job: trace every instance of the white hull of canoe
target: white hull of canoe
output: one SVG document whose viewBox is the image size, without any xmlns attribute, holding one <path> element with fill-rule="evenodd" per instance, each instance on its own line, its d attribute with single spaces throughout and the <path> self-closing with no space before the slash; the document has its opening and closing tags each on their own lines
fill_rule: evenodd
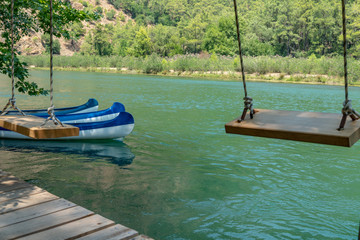
<svg viewBox="0 0 360 240">
<path fill-rule="evenodd" d="M 87 108 L 83 110 L 74 112 L 72 113 L 68 113 L 71 114 L 76 114 L 85 113 L 94 112 L 98 111 L 98 106 L 92 106 L 94 107 Z M 56 115 L 56 110 L 55 113 Z"/>
<path fill-rule="evenodd" d="M 61 121 L 61 118 L 60 121 L 65 124 L 70 124 L 80 123 L 84 123 L 99 122 L 111 120 L 119 116 L 119 113 L 112 113 L 114 114 L 101 115 L 101 116 L 86 118 L 75 120 Z"/>
<path fill-rule="evenodd" d="M 46 139 L 49 140 L 92 140 L 99 139 L 97 140 L 104 139 L 121 139 L 130 134 L 134 128 L 134 124 L 127 124 L 125 125 L 120 125 L 111 127 L 101 128 L 96 129 L 82 130 L 79 132 L 79 136 L 67 137 L 58 138 L 54 139 Z M 0 131 L 0 138 L 19 139 L 33 139 L 31 138 L 26 136 L 15 132 L 9 131 Z"/>
</svg>

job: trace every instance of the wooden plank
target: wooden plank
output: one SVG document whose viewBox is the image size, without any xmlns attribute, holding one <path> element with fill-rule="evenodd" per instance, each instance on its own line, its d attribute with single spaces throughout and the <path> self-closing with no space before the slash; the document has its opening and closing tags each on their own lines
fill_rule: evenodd
<svg viewBox="0 0 360 240">
<path fill-rule="evenodd" d="M 47 215 L 32 219 L 31 221 L 27 221 L 1 228 L 0 231 L 0 239 L 10 239 L 17 238 L 29 235 L 33 233 L 37 233 L 43 230 L 50 229 L 75 220 L 83 218 L 94 214 L 90 211 L 84 208 L 79 206 L 75 206 L 70 208 L 53 213 Z M 37 238 L 40 239 L 52 239 L 51 237 L 49 238 Z"/>
<path fill-rule="evenodd" d="M 0 215 L 0 231 L 1 233 L 1 228 L 7 226 L 25 221 L 55 212 L 69 208 L 75 206 L 75 204 L 64 199 L 57 199 L 55 200 L 49 201 L 25 208 L 20 209 L 16 211 L 14 211 Z"/>
<path fill-rule="evenodd" d="M 0 194 L 0 203 L 4 201 L 7 201 L 13 199 L 24 197 L 26 197 L 30 195 L 46 191 L 36 186 L 29 185 L 28 187 L 14 190 L 1 193 Z"/>
<path fill-rule="evenodd" d="M 21 199 L 12 199 L 8 201 L 1 202 L 0 205 L 0 214 L 4 214 L 8 212 L 14 211 L 19 209 L 27 207 L 41 203 L 49 201 L 56 199 L 58 199 L 58 197 L 45 191 L 45 192 L 40 193 L 28 196 Z"/>
<path fill-rule="evenodd" d="M 80 240 L 101 240 L 105 239 L 108 240 L 112 240 L 127 239 L 135 237 L 138 235 L 138 232 L 134 230 L 128 228 L 119 224 L 112 226 L 93 233 L 83 237 L 77 239 Z"/>
<path fill-rule="evenodd" d="M 351 146 L 360 139 L 360 121 L 352 121 L 349 117 L 344 130 L 340 131 L 337 130 L 342 116 L 341 114 L 328 113 L 308 112 L 286 111 L 259 109 L 255 109 L 259 112 L 255 114 L 253 119 L 249 119 L 249 115 L 242 123 L 237 122 L 238 118 L 226 124 L 225 127 L 227 133 L 264 137 L 300 141 L 333 145 L 349 147 Z"/>
<path fill-rule="evenodd" d="M 31 186 L 31 185 L 21 180 L 20 180 L 13 176 L 7 176 L 0 179 L 0 193 L 10 191 L 17 189 L 23 188 Z"/>
<path fill-rule="evenodd" d="M 40 126 L 44 123 L 45 119 L 39 117 L 27 115 L 28 116 L 14 115 L 8 115 L 4 116 L 0 116 L 0 126 L 7 129 L 35 139 L 44 139 L 64 137 L 73 136 L 79 136 L 79 128 L 70 125 L 64 124 L 64 128 L 60 125 L 55 125 L 52 121 L 48 121 L 44 126 Z"/>
<path fill-rule="evenodd" d="M 27 240 L 35 240 L 44 239 L 59 240 L 68 239 L 68 240 L 80 238 L 81 237 L 111 226 L 114 225 L 114 222 L 103 217 L 99 215 L 94 215 L 69 223 L 47 230 L 20 238 L 18 239 Z"/>
<path fill-rule="evenodd" d="M 0 170 L 0 239 L 56 239 L 107 239 L 111 240 L 120 239 L 126 240 L 130 239 L 143 240 L 150 240 L 145 236 L 139 238 L 136 231 L 123 226 L 119 224 L 117 225 L 112 221 L 74 204 L 64 199 L 60 199 L 56 196 L 47 192 L 40 188 L 27 183 Z"/>
</svg>

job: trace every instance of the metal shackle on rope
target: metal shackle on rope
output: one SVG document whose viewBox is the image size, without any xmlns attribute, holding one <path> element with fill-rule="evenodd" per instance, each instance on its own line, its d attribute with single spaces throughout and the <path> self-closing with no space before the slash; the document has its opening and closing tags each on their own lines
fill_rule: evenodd
<svg viewBox="0 0 360 240">
<path fill-rule="evenodd" d="M 241 41 L 240 34 L 240 30 L 238 16 L 237 8 L 237 4 L 236 0 L 233 0 L 234 4 L 235 19 L 236 23 L 237 35 L 238 45 L 239 53 L 241 68 L 242 78 L 244 90 L 244 93 L 245 97 L 243 98 L 244 102 L 244 107 L 242 115 L 240 119 L 238 119 L 238 122 L 240 122 L 244 120 L 246 116 L 247 111 L 249 110 L 250 112 L 250 118 L 252 119 L 255 112 L 253 108 L 253 100 L 252 98 L 248 96 L 246 85 L 245 73 L 243 59 L 242 54 Z"/>
<path fill-rule="evenodd" d="M 253 115 L 255 114 L 255 111 L 253 107 L 253 99 L 251 97 L 247 96 L 243 98 L 244 102 L 244 107 L 243 112 L 240 118 L 239 120 L 238 118 L 238 122 L 240 122 L 244 120 L 246 116 L 247 111 L 249 110 L 250 114 L 250 118 L 253 119 Z"/>
<path fill-rule="evenodd" d="M 347 100 L 346 102 L 346 99 L 343 103 L 342 115 L 343 114 L 347 116 L 349 116 L 354 120 L 356 120 L 360 118 L 360 114 L 353 109 L 352 106 L 352 100 Z"/>
<path fill-rule="evenodd" d="M 10 34 L 11 32 L 11 69 L 12 89 L 12 96 L 7 103 L 3 109 L 0 113 L 1 116 L 6 115 L 9 111 L 8 107 L 9 108 L 10 107 L 15 110 L 19 111 L 22 115 L 25 115 L 25 113 L 16 106 L 15 89 L 15 76 L 14 55 L 14 0 L 12 0 L 11 3 L 11 16 L 10 21 L 11 29 Z"/>
<path fill-rule="evenodd" d="M 344 129 L 346 121 L 346 120 L 348 116 L 354 121 L 360 118 L 360 115 L 354 110 L 352 106 L 351 101 L 348 96 L 349 95 L 348 90 L 348 81 L 347 60 L 347 49 L 346 28 L 346 17 L 345 0 L 342 0 L 342 21 L 343 29 L 342 33 L 343 37 L 343 48 L 344 68 L 344 73 L 345 93 L 345 101 L 343 102 L 342 115 L 343 115 L 338 129 L 339 131 Z"/>
<path fill-rule="evenodd" d="M 49 116 L 44 122 L 42 125 L 43 127 L 48 121 L 52 120 L 55 125 L 60 125 L 64 127 L 64 126 L 59 119 L 55 116 L 53 100 L 53 2 L 54 1 L 50 0 L 50 106 L 47 110 Z"/>
<path fill-rule="evenodd" d="M 26 115 L 21 109 L 17 107 L 16 103 L 16 99 L 14 98 L 10 98 L 8 102 L 1 112 L 0 116 L 6 115 L 9 111 L 8 107 L 10 106 L 11 108 L 20 112 L 21 114 L 25 116 Z"/>
<path fill-rule="evenodd" d="M 55 116 L 54 109 L 54 105 L 50 106 L 47 110 L 47 114 L 48 112 L 49 116 L 41 126 L 44 126 L 48 121 L 52 120 L 55 125 L 60 125 L 64 127 L 63 123 Z"/>
<path fill-rule="evenodd" d="M 244 102 L 244 108 L 250 111 L 250 117 L 252 118 L 253 113 L 254 115 L 253 102 L 253 98 L 252 98 L 248 96 L 243 98 Z"/>
</svg>

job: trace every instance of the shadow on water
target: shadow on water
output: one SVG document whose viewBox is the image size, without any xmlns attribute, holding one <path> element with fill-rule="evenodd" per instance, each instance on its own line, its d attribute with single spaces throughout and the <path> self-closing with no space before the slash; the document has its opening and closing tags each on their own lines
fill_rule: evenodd
<svg viewBox="0 0 360 240">
<path fill-rule="evenodd" d="M 0 147 L 4 148 L 4 150 L 22 152 L 30 151 L 49 152 L 54 152 L 68 154 L 80 154 L 87 157 L 86 161 L 90 161 L 105 160 L 117 165 L 122 166 L 130 165 L 135 157 L 135 156 L 131 151 L 126 144 L 121 141 L 114 140 L 100 141 L 52 141 L 20 140 L 2 139 L 0 142 Z"/>
</svg>

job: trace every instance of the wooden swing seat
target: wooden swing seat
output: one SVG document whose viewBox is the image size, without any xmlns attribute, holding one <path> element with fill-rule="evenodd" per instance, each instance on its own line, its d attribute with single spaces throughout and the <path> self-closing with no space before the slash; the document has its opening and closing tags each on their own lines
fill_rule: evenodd
<svg viewBox="0 0 360 240">
<path fill-rule="evenodd" d="M 256 109 L 256 113 L 253 119 L 251 119 L 248 113 L 245 120 L 239 123 L 238 120 L 240 117 L 224 125 L 227 133 L 264 137 L 291 140 L 341 146 L 350 147 L 360 139 L 360 121 L 351 121 L 350 117 L 346 124 L 345 129 L 340 131 L 337 130 L 342 117 L 342 114 L 311 112 L 287 111 L 260 109 Z"/>
<path fill-rule="evenodd" d="M 32 138 L 37 139 L 46 139 L 64 137 L 75 136 L 79 136 L 79 128 L 70 125 L 64 124 L 64 128 L 60 125 L 55 125 L 51 120 L 47 122 L 44 126 L 40 126 L 44 123 L 45 119 L 39 117 L 27 115 L 26 116 L 18 115 L 13 115 L 9 116 L 0 116 L 0 127 L 13 131 Z"/>
</svg>

